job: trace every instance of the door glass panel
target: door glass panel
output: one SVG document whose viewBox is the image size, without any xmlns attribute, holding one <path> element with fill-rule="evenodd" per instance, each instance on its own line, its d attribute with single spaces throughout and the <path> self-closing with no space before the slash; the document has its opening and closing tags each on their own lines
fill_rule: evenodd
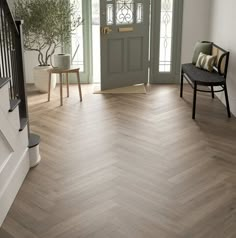
<svg viewBox="0 0 236 238">
<path fill-rule="evenodd" d="M 100 83 L 101 81 L 101 66 L 100 68 L 101 62 L 101 54 L 100 49 L 101 51 L 100 44 L 100 0 L 92 0 L 92 39 L 93 63 L 93 83 Z"/>
<path fill-rule="evenodd" d="M 113 25 L 113 4 L 107 4 L 107 15 L 106 13 L 107 17 L 106 22 L 107 20 L 107 25 Z"/>
<path fill-rule="evenodd" d="M 162 0 L 161 3 L 161 20 L 160 25 L 161 23 L 160 32 L 160 49 L 159 68 L 159 72 L 171 72 L 171 68 L 172 62 L 171 57 L 172 59 L 172 41 L 173 33 L 172 35 L 173 25 L 173 0 Z"/>
<path fill-rule="evenodd" d="M 141 3 L 137 3 L 137 14 L 136 12 L 137 17 L 136 22 L 138 23 L 142 23 L 143 21 L 143 4 Z"/>
<path fill-rule="evenodd" d="M 134 20 L 134 1 L 132 0 L 117 0 L 116 3 L 116 24 L 118 25 L 133 24 Z"/>
<path fill-rule="evenodd" d="M 72 65 L 75 65 L 80 67 L 80 71 L 83 72 L 84 70 L 84 48 L 83 29 L 83 25 L 81 25 L 72 33 L 71 40 L 71 49 Z M 77 16 L 75 17 L 81 17 L 81 19 L 83 19 L 82 10 L 82 0 L 70 0 L 70 3 L 75 5 L 75 6 L 77 10 Z"/>
</svg>

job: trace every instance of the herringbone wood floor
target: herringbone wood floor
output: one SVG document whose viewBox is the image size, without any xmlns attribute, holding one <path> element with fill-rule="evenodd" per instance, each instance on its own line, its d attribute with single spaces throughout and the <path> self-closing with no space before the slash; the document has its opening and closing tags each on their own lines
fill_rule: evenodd
<svg viewBox="0 0 236 238">
<path fill-rule="evenodd" d="M 198 97 L 196 122 L 191 119 L 192 91 L 186 86 L 183 100 L 179 98 L 179 86 L 158 86 L 149 87 L 147 95 L 92 95 L 92 86 L 83 86 L 84 100 L 80 104 L 76 85 L 73 89 L 71 97 L 64 100 L 64 107 L 59 107 L 59 94 L 55 94 L 51 102 L 46 102 L 46 95 L 40 95 L 33 92 L 29 93 L 29 101 L 32 132 L 40 133 L 42 140 L 41 147 L 42 163 L 37 167 L 30 171 L 0 231 L 0 238 L 236 238 L 236 120 L 227 118 L 225 108 L 217 99 L 211 100 L 210 95 Z"/>
</svg>

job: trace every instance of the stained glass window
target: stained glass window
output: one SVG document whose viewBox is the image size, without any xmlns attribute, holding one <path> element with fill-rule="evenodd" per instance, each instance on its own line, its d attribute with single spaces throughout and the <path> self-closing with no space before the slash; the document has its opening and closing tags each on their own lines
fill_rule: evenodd
<svg viewBox="0 0 236 238">
<path fill-rule="evenodd" d="M 128 24 L 133 24 L 134 20 L 134 1 L 132 0 L 117 0 L 116 3 L 116 23 L 117 25 Z"/>
<path fill-rule="evenodd" d="M 136 22 L 138 23 L 142 23 L 143 21 L 143 3 L 137 3 L 137 9 L 136 18 L 137 16 Z"/>
<path fill-rule="evenodd" d="M 172 62 L 171 63 L 172 53 L 172 44 L 173 16 L 173 0 L 162 0 L 161 3 L 161 15 L 160 42 L 160 49 L 159 68 L 159 72 L 171 72 L 171 68 Z"/>
<path fill-rule="evenodd" d="M 107 17 L 106 22 L 107 20 L 107 25 L 113 25 L 113 4 L 107 4 L 106 6 L 107 10 L 105 11 L 107 11 L 106 15 Z"/>
</svg>

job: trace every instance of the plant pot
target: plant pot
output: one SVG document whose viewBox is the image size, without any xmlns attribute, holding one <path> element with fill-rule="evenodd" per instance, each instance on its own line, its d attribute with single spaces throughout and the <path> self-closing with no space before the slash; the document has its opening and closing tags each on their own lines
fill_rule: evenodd
<svg viewBox="0 0 236 238">
<path fill-rule="evenodd" d="M 35 134 L 30 133 L 29 142 L 28 149 L 29 147 L 29 154 L 30 164 L 30 168 L 32 168 L 36 166 L 40 163 L 41 159 L 39 148 L 40 140 L 40 136 L 39 136 Z"/>
<path fill-rule="evenodd" d="M 70 54 L 57 54 L 55 55 L 54 56 L 54 67 L 62 69 L 66 69 L 70 68 L 71 64 L 71 58 Z"/>
<path fill-rule="evenodd" d="M 42 93 L 48 93 L 48 89 L 49 75 L 49 70 L 52 69 L 52 66 L 35 66 L 33 70 L 34 82 L 37 89 Z M 56 75 L 54 74 L 52 74 L 51 81 L 51 89 L 55 89 L 56 85 Z"/>
</svg>

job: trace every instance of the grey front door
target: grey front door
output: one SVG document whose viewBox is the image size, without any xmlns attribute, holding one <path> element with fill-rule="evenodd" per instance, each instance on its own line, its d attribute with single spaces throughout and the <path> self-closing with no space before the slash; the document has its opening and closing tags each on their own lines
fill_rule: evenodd
<svg viewBox="0 0 236 238">
<path fill-rule="evenodd" d="M 148 60 L 149 38 L 149 17 L 150 1 L 146 0 L 100 0 L 101 34 L 101 88 L 102 90 L 128 86 L 148 82 Z"/>
</svg>

